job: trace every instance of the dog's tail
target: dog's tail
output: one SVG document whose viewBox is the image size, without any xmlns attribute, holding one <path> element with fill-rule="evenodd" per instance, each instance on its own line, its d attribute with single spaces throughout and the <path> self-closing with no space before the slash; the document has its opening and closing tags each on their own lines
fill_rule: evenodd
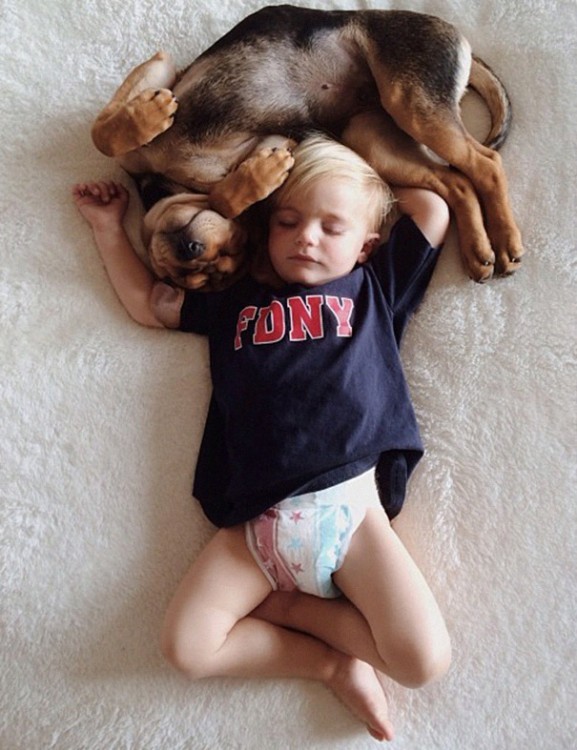
<svg viewBox="0 0 577 750">
<path fill-rule="evenodd" d="M 473 57 L 468 86 L 475 90 L 484 101 L 491 115 L 491 129 L 484 141 L 484 145 L 497 150 L 505 141 L 509 132 L 511 123 L 511 103 L 506 90 L 502 82 L 486 63 L 476 56 Z"/>
</svg>

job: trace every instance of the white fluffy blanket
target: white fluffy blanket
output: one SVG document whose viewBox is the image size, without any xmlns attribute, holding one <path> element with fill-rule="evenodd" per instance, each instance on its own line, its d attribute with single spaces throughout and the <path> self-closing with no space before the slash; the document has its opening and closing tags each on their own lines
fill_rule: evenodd
<svg viewBox="0 0 577 750">
<path fill-rule="evenodd" d="M 161 47 L 172 51 L 181 67 L 262 2 L 250 0 L 3 0 L 0 9 L 2 158 L 0 299 L 1 323 L 1 664 L 0 747 L 5 750 L 236 750 L 322 748 L 358 750 L 377 746 L 360 725 L 321 685 L 299 681 L 212 680 L 191 685 L 164 665 L 156 642 L 163 611 L 180 577 L 213 531 L 189 493 L 210 388 L 205 343 L 193 336 L 142 329 L 131 321 L 113 294 L 87 228 L 69 200 L 73 181 L 108 176 L 125 179 L 114 163 L 96 152 L 89 138 L 90 123 L 129 69 Z M 577 6 L 573 0 L 405 0 L 302 2 L 320 8 L 401 7 L 438 14 L 458 24 L 505 81 L 514 105 L 514 127 L 503 151 L 513 202 L 529 253 L 517 277 L 476 286 L 461 272 L 454 236 L 450 240 L 425 301 L 408 332 L 402 353 L 428 451 L 413 478 L 399 530 L 425 573 L 445 613 L 454 643 L 454 663 L 446 680 L 416 693 L 391 685 L 392 713 L 399 733 L 393 747 L 410 750 L 568 750 L 577 746 L 576 544 L 577 498 L 577 305 L 576 300 Z M 136 238 L 140 209 L 134 199 L 129 228 Z"/>
</svg>

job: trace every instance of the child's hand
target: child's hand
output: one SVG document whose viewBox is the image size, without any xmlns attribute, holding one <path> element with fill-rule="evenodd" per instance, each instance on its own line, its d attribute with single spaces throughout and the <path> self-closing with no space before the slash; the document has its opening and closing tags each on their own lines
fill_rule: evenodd
<svg viewBox="0 0 577 750">
<path fill-rule="evenodd" d="M 72 192 L 75 203 L 79 211 L 91 226 L 93 230 L 100 229 L 105 229 L 121 225 L 129 202 L 129 193 L 122 185 L 112 182 L 102 182 L 81 183 L 74 186 Z"/>
</svg>

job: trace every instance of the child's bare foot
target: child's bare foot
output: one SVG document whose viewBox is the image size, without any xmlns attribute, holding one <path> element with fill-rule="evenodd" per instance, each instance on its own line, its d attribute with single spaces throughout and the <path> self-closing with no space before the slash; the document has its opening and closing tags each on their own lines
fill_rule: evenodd
<svg viewBox="0 0 577 750">
<path fill-rule="evenodd" d="M 388 706 L 383 687 L 373 667 L 368 664 L 357 659 L 342 655 L 342 659 L 332 675 L 325 683 L 342 703 L 348 707 L 359 719 L 365 723 L 371 736 L 380 741 L 386 740 L 391 741 L 394 737 L 394 728 L 388 717 Z"/>
</svg>

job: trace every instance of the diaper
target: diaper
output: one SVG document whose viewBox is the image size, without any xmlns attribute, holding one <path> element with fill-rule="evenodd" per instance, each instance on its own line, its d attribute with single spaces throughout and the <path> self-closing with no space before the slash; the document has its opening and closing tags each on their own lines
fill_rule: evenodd
<svg viewBox="0 0 577 750">
<path fill-rule="evenodd" d="M 332 574 L 340 568 L 348 550 L 351 538 L 364 518 L 368 507 L 381 507 L 374 479 L 374 469 L 359 476 L 324 490 L 308 493 L 283 500 L 254 519 L 245 524 L 247 546 L 274 590 L 287 591 L 298 590 L 324 598 L 337 598 L 341 593 L 332 580 Z"/>
</svg>

